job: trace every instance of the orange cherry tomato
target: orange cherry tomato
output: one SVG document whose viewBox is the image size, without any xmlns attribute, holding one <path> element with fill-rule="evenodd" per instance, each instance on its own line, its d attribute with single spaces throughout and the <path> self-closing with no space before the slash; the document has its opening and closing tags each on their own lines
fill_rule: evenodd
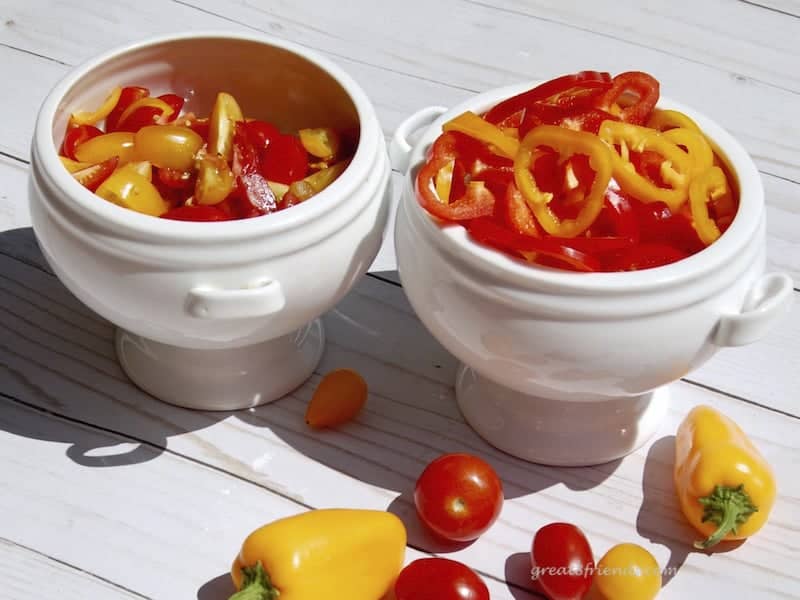
<svg viewBox="0 0 800 600">
<path fill-rule="evenodd" d="M 340 369 L 328 373 L 319 384 L 308 406 L 305 417 L 306 423 L 313 428 L 336 427 L 353 419 L 363 407 L 367 399 L 368 391 L 366 382 L 358 373 L 350 369 Z"/>
</svg>

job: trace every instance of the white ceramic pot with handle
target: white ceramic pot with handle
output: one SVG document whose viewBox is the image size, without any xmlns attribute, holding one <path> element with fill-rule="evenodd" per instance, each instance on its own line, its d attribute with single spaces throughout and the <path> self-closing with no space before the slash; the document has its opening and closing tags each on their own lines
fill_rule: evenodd
<svg viewBox="0 0 800 600">
<path fill-rule="evenodd" d="M 409 165 L 396 220 L 395 242 L 399 274 L 412 306 L 428 329 L 462 364 L 456 380 L 456 399 L 468 423 L 489 442 L 508 453 L 528 460 L 553 465 L 588 465 L 610 461 L 630 453 L 653 435 L 667 407 L 667 385 L 702 365 L 721 347 L 755 343 L 785 313 L 793 297 L 790 277 L 765 271 L 765 210 L 763 189 L 757 169 L 741 145 L 714 121 L 686 107 L 662 97 L 658 107 L 678 109 L 694 119 L 728 163 L 741 191 L 738 215 L 720 239 L 699 253 L 669 265 L 635 272 L 581 273 L 535 266 L 476 243 L 460 224 L 437 224 L 419 203 L 415 190 L 415 177 L 443 123 L 468 110 L 481 114 L 499 102 L 536 85 L 528 83 L 483 93 L 447 111 L 437 107 L 423 109 L 398 128 L 390 150 L 395 161 Z M 414 142 L 408 140 L 412 130 L 424 128 Z"/>
<path fill-rule="evenodd" d="M 160 399 L 191 408 L 228 410 L 269 402 L 297 387 L 312 373 L 321 356 L 325 337 L 318 318 L 335 305 L 367 270 L 381 246 L 387 219 L 390 166 L 382 133 L 374 108 L 358 84 L 336 65 L 309 49 L 262 35 L 221 32 L 204 32 L 158 37 L 111 51 L 73 69 L 45 98 L 38 117 L 32 147 L 30 202 L 34 230 L 45 257 L 63 283 L 85 304 L 118 327 L 117 350 L 122 366 L 135 383 Z M 358 146 L 348 168 L 328 188 L 301 204 L 260 217 L 223 222 L 187 222 L 150 217 L 107 202 L 79 185 L 60 164 L 58 150 L 70 113 L 98 105 L 113 86 L 142 85 L 156 93 L 172 92 L 188 98 L 184 109 L 207 116 L 219 91 L 232 93 L 248 117 L 267 119 L 286 131 L 322 126 L 358 131 Z"/>
</svg>

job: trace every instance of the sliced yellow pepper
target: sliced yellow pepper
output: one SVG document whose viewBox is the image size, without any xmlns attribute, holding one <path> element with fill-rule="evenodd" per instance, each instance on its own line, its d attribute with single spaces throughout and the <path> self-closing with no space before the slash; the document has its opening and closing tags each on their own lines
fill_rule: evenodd
<svg viewBox="0 0 800 600">
<path fill-rule="evenodd" d="M 451 159 L 438 171 L 435 180 L 435 184 L 436 192 L 440 200 L 445 203 L 449 203 L 450 193 L 451 193 L 453 176 L 455 164 L 455 159 Z"/>
<path fill-rule="evenodd" d="M 119 126 L 123 125 L 127 118 L 131 116 L 136 110 L 142 107 L 152 107 L 159 108 L 162 112 L 161 118 L 168 118 L 174 113 L 174 109 L 168 104 L 159 98 L 147 96 L 134 102 L 123 111 L 118 121 Z"/>
<path fill-rule="evenodd" d="M 443 131 L 457 131 L 468 135 L 489 145 L 490 149 L 497 154 L 512 159 L 516 157 L 519 147 L 519 141 L 506 133 L 498 127 L 490 123 L 471 111 L 468 111 L 443 124 Z"/>
<path fill-rule="evenodd" d="M 69 121 L 71 126 L 84 125 L 94 125 L 108 116 L 116 106 L 120 99 L 122 87 L 115 87 L 101 105 L 96 111 L 80 111 L 72 114 Z"/>
<path fill-rule="evenodd" d="M 584 232 L 595 220 L 602 210 L 605 192 L 612 175 L 612 151 L 599 139 L 591 133 L 571 130 L 551 125 L 541 125 L 529 131 L 522 141 L 514 163 L 514 175 L 516 184 L 543 229 L 549 234 L 560 237 L 574 237 Z M 531 171 L 531 164 L 538 146 L 547 146 L 558 152 L 561 162 L 576 154 L 588 155 L 590 167 L 595 171 L 595 178 L 588 192 L 584 195 L 582 208 L 576 218 L 561 220 L 553 212 L 549 205 L 554 195 L 539 189 Z"/>
<path fill-rule="evenodd" d="M 357 509 L 322 509 L 311 511 L 272 522 L 252 532 L 245 540 L 231 570 L 231 575 L 238 591 L 229 600 L 269 599 L 292 600 L 321 600 L 326 598 L 348 600 L 379 600 L 391 589 L 404 563 L 406 539 L 406 530 L 399 518 L 389 512 Z"/>
<path fill-rule="evenodd" d="M 727 180 L 723 171 L 719 167 L 713 166 L 696 176 L 691 183 L 689 191 L 691 213 L 695 228 L 703 244 L 709 245 L 718 239 L 721 233 L 717 225 L 709 215 L 707 203 L 711 201 L 715 201 L 730 193 Z"/>
<path fill-rule="evenodd" d="M 664 202 L 675 215 L 687 200 L 689 183 L 693 168 L 690 155 L 657 131 L 649 128 L 621 122 L 606 120 L 601 124 L 598 135 L 612 150 L 613 175 L 622 190 L 647 203 L 659 201 Z M 629 159 L 629 149 L 640 153 L 648 150 L 656 152 L 664 158 L 660 175 L 671 188 L 661 188 L 639 173 Z M 617 145 L 621 146 L 619 154 L 615 149 Z"/>
<path fill-rule="evenodd" d="M 692 162 L 692 173 L 693 175 L 704 171 L 712 166 L 714 161 L 714 154 L 712 148 L 704 136 L 699 132 L 681 127 L 667 130 L 660 135 L 677 145 L 685 147 Z"/>
<path fill-rule="evenodd" d="M 777 488 L 772 468 L 738 425 L 729 418 L 710 406 L 697 406 L 687 415 L 678 428 L 675 444 L 674 483 L 683 513 L 691 525 L 707 539 L 694 543 L 697 549 L 709 548 L 724 540 L 744 539 L 756 533 L 767 521 L 777 494 Z"/>
<path fill-rule="evenodd" d="M 701 129 L 692 119 L 680 111 L 660 109 L 654 109 L 651 114 L 650 118 L 646 124 L 647 128 L 652 128 L 662 132 L 676 128 L 685 128 L 700 133 Z"/>
</svg>

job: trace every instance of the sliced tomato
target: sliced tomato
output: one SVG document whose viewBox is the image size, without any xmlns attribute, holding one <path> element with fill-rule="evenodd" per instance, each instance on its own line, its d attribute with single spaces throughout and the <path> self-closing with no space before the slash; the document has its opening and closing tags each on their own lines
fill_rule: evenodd
<svg viewBox="0 0 800 600">
<path fill-rule="evenodd" d="M 278 128 L 272 124 L 261 120 L 245 121 L 245 127 L 247 136 L 251 144 L 257 149 L 262 151 L 275 139 L 282 135 Z"/>
<path fill-rule="evenodd" d="M 268 180 L 289 185 L 293 182 L 303 178 L 308 174 L 308 155 L 298 137 L 292 135 L 283 134 L 272 139 L 261 156 L 261 173 Z"/>
<path fill-rule="evenodd" d="M 91 125 L 79 125 L 68 128 L 66 133 L 59 153 L 73 160 L 77 160 L 75 151 L 79 145 L 88 140 L 103 134 L 103 131 L 96 127 Z"/>
<path fill-rule="evenodd" d="M 191 170 L 185 171 L 169 168 L 157 168 L 157 178 L 163 185 L 171 189 L 180 190 L 192 190 L 195 185 L 196 174 Z"/>
<path fill-rule="evenodd" d="M 248 133 L 244 122 L 237 122 L 234 129 L 232 171 L 237 175 L 256 173 L 260 170 L 261 165 L 260 154 L 252 142 Z"/>
<path fill-rule="evenodd" d="M 275 211 L 277 207 L 277 201 L 274 193 L 264 176 L 256 172 L 243 174 L 238 179 L 238 184 L 241 190 L 241 197 L 257 212 L 254 215 L 245 204 L 245 213 L 249 216 L 256 216 L 270 213 Z"/>
<path fill-rule="evenodd" d="M 71 174 L 79 183 L 89 190 L 93 192 L 114 172 L 119 162 L 119 157 L 113 155 L 113 157 L 75 172 Z"/>
<path fill-rule="evenodd" d="M 187 221 L 222 221 L 231 219 L 230 215 L 216 206 L 206 205 L 196 205 L 192 206 L 180 206 L 172 209 L 162 215 L 161 218 L 167 219 Z"/>
</svg>

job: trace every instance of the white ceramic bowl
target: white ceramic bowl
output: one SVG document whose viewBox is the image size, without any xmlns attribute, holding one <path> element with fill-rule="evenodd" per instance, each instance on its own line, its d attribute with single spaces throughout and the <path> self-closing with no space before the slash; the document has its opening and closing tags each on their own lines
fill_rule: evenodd
<svg viewBox="0 0 800 600">
<path fill-rule="evenodd" d="M 457 400 L 466 419 L 483 437 L 502 450 L 531 461 L 561 465 L 587 465 L 609 461 L 631 452 L 653 434 L 666 408 L 666 386 L 709 360 L 719 347 L 750 343 L 760 338 L 787 308 L 792 296 L 792 280 L 784 274 L 765 274 L 765 210 L 759 173 L 742 146 L 715 122 L 691 109 L 663 97 L 658 106 L 679 109 L 695 119 L 730 165 L 741 189 L 741 204 L 734 222 L 719 240 L 696 255 L 667 266 L 635 272 L 611 273 L 579 273 L 534 266 L 473 242 L 461 225 L 439 226 L 421 207 L 414 192 L 414 179 L 443 123 L 468 109 L 481 114 L 500 101 L 536 85 L 527 83 L 483 93 L 449 110 L 430 107 L 413 116 L 397 130 L 391 149 L 393 160 L 410 164 L 398 212 L 395 237 L 399 274 L 412 306 L 431 333 L 463 363 L 456 382 Z M 409 140 L 412 130 L 428 125 L 413 145 Z"/>
<path fill-rule="evenodd" d="M 47 96 L 38 115 L 32 146 L 30 202 L 34 231 L 45 256 L 62 282 L 85 304 L 118 327 L 117 348 L 122 365 L 136 383 L 163 400 L 195 408 L 230 409 L 258 404 L 278 398 L 306 380 L 318 362 L 323 348 L 323 333 L 317 318 L 336 304 L 366 271 L 380 248 L 387 219 L 389 164 L 383 135 L 373 107 L 359 85 L 331 61 L 306 48 L 260 35 L 214 32 L 163 36 L 110 51 L 72 70 Z M 80 186 L 60 164 L 57 152 L 70 112 L 98 105 L 114 85 L 144 85 L 156 93 L 174 92 L 188 98 L 185 109 L 208 115 L 218 91 L 233 93 L 247 116 L 269 120 L 288 131 L 311 126 L 356 127 L 359 132 L 359 144 L 349 167 L 332 185 L 305 203 L 258 218 L 221 222 L 184 222 L 151 217 L 109 203 Z"/>
</svg>

